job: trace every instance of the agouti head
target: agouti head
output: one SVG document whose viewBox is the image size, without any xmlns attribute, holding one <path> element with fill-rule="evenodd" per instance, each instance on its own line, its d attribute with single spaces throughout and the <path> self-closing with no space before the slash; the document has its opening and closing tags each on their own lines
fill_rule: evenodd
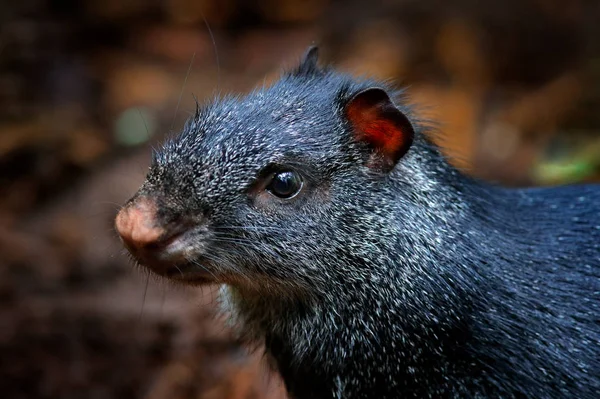
<svg viewBox="0 0 600 399">
<path fill-rule="evenodd" d="M 386 237 L 396 240 L 398 226 L 388 224 L 397 211 L 397 185 L 405 184 L 390 177 L 404 172 L 397 170 L 416 137 L 405 111 L 394 103 L 395 92 L 369 81 L 356 81 L 344 75 L 317 66 L 317 49 L 311 48 L 298 68 L 284 76 L 271 87 L 255 91 L 244 98 L 225 98 L 203 107 L 188 121 L 182 133 L 155 153 L 147 178 L 140 190 L 122 209 L 116 219 L 116 228 L 134 258 L 157 274 L 182 282 L 193 284 L 216 282 L 266 294 L 270 292 L 325 292 L 342 279 L 347 281 L 373 278 L 368 260 L 386 256 L 379 242 Z M 405 217 L 408 221 L 419 216 L 408 206 Z M 345 266 L 353 263 L 362 264 L 350 273 Z M 419 227 L 406 225 L 407 231 Z"/>
</svg>

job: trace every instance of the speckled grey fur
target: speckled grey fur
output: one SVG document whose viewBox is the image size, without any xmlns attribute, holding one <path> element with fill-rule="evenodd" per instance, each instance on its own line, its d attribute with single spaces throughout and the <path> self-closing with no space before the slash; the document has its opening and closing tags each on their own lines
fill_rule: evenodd
<svg viewBox="0 0 600 399">
<path fill-rule="evenodd" d="M 200 108 L 181 133 L 157 153 L 141 193 L 158 199 L 162 221 L 195 220 L 193 244 L 186 250 L 190 259 L 202 258 L 216 279 L 227 283 L 221 291 L 222 302 L 236 328 L 250 341 L 264 343 L 293 398 L 344 398 L 457 397 L 600 398 L 600 187 L 592 185 L 556 188 L 507 190 L 472 180 L 450 166 L 427 137 L 398 92 L 381 83 L 356 79 L 316 65 L 310 58 L 296 70 L 286 74 L 271 87 L 258 89 L 244 98 L 222 98 Z M 364 165 L 369 149 L 355 140 L 342 109 L 354 94 L 370 86 L 383 87 L 398 100 L 398 107 L 412 119 L 417 131 L 412 147 L 390 173 L 379 173 Z M 273 199 L 265 206 L 259 207 L 251 193 L 263 169 L 272 164 L 289 166 L 300 172 L 306 181 L 303 193 L 290 202 Z"/>
</svg>

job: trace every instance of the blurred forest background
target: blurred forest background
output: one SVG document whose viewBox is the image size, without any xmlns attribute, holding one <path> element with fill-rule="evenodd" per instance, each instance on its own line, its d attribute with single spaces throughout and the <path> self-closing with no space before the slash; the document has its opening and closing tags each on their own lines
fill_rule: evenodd
<svg viewBox="0 0 600 399">
<path fill-rule="evenodd" d="M 192 93 L 202 100 L 224 92 L 246 92 L 256 84 L 276 79 L 282 67 L 292 67 L 310 43 L 320 43 L 322 58 L 348 72 L 390 79 L 407 86 L 422 115 L 438 122 L 441 132 L 438 139 L 455 164 L 476 176 L 514 186 L 555 184 L 599 180 L 600 170 L 600 1 L 522 0 L 487 1 L 463 0 L 334 1 L 320 0 L 21 0 L 0 2 L 0 396 L 6 398 L 144 398 L 202 399 L 283 398 L 282 388 L 276 376 L 269 376 L 259 354 L 250 355 L 234 340 L 221 319 L 214 317 L 214 288 L 190 290 L 174 288 L 131 266 L 112 228 L 115 211 L 139 187 L 147 168 L 151 144 L 178 130 L 193 108 Z"/>
</svg>

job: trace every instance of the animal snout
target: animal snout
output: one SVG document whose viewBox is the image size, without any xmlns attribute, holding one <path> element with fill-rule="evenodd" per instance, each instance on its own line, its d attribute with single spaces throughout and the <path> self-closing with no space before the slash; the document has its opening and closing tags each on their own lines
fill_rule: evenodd
<svg viewBox="0 0 600 399">
<path fill-rule="evenodd" d="M 115 227 L 126 247 L 137 261 L 160 275 L 165 275 L 177 260 L 180 255 L 169 250 L 170 246 L 179 234 L 175 229 L 166 229 L 158 219 L 157 212 L 158 206 L 153 199 L 146 197 L 138 197 L 122 209 L 115 218 Z"/>
<path fill-rule="evenodd" d="M 151 246 L 156 246 L 165 235 L 165 230 L 157 224 L 156 215 L 156 204 L 151 200 L 147 198 L 140 198 L 123 208 L 118 214 L 115 221 L 115 227 L 122 239 L 129 249 L 135 251 Z"/>
</svg>

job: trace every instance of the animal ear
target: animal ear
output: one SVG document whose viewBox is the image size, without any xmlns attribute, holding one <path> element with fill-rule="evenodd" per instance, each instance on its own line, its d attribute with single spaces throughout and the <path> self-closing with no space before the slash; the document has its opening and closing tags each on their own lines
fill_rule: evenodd
<svg viewBox="0 0 600 399">
<path fill-rule="evenodd" d="M 297 69 L 297 73 L 303 75 L 311 74 L 318 70 L 318 47 L 315 45 L 308 47 Z"/>
<path fill-rule="evenodd" d="M 352 132 L 355 140 L 366 144 L 372 151 L 367 162 L 368 167 L 386 172 L 391 171 L 404 154 L 408 151 L 413 141 L 414 135 L 414 130 L 410 121 L 394 104 L 384 89 L 374 87 L 364 90 L 355 95 L 345 106 L 345 115 L 352 128 Z"/>
</svg>

